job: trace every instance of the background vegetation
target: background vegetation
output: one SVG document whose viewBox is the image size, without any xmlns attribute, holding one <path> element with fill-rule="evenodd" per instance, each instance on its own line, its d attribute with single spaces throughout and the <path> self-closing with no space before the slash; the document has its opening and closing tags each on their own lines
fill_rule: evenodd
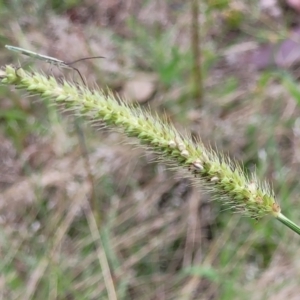
<svg viewBox="0 0 300 300">
<path fill-rule="evenodd" d="M 210 195 L 202 193 L 180 174 L 155 161 L 155 157 L 131 146 L 121 135 L 101 128 L 101 124 L 89 124 L 73 117 L 69 112 L 58 112 L 52 105 L 0 86 L 0 299 L 287 299 L 298 299 L 300 263 L 298 253 L 299 237 L 274 219 L 264 219 L 258 222 L 235 214 L 211 199 Z M 180 130 L 189 132 L 244 164 L 246 170 L 256 171 L 258 178 L 268 180 L 273 186 L 284 213 L 298 224 L 300 219 L 299 202 L 300 129 L 299 114 L 300 93 L 298 87 L 300 48 L 298 44 L 297 10 L 284 3 L 270 3 L 262 0 L 248 1 L 201 1 L 198 28 L 200 32 L 201 57 L 203 96 L 195 90 L 195 78 L 192 25 L 192 4 L 187 1 L 92 1 L 26 1 L 0 1 L 0 63 L 28 64 L 58 78 L 63 76 L 75 81 L 80 81 L 75 72 L 57 68 L 8 52 L 3 45 L 11 44 L 69 61 L 88 56 L 103 55 L 106 59 L 88 60 L 76 64 L 91 86 L 109 87 L 127 99 L 168 117 Z"/>
</svg>

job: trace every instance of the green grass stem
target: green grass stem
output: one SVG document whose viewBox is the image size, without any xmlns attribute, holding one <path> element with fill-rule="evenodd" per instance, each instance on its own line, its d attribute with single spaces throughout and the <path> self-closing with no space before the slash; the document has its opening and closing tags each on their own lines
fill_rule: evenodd
<svg viewBox="0 0 300 300">
<path fill-rule="evenodd" d="M 289 219 L 282 214 L 280 212 L 276 217 L 279 221 L 300 235 L 300 227 Z"/>
</svg>

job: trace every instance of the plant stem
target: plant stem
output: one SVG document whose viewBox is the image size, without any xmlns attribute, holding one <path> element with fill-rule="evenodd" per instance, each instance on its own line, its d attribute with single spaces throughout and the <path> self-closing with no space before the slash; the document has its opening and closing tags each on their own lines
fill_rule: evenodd
<svg viewBox="0 0 300 300">
<path fill-rule="evenodd" d="M 200 30 L 199 19 L 198 21 L 199 15 L 199 0 L 191 0 L 191 17 L 192 15 L 191 22 L 191 41 L 193 57 L 193 65 L 192 80 L 193 96 L 197 101 L 198 106 L 201 107 L 203 104 L 203 80 L 201 62 L 201 45 Z"/>
<path fill-rule="evenodd" d="M 289 219 L 283 215 L 284 214 L 279 213 L 276 218 L 282 223 L 298 234 L 300 235 L 300 227 Z"/>
</svg>

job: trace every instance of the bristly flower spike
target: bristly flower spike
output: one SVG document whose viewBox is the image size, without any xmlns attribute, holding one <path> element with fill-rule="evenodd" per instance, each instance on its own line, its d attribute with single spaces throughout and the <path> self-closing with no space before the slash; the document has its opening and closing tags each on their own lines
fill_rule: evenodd
<svg viewBox="0 0 300 300">
<path fill-rule="evenodd" d="M 239 165 L 218 153 L 205 147 L 201 142 L 194 143 L 190 137 L 181 134 L 171 125 L 150 114 L 150 112 L 123 102 L 112 94 L 99 90 L 91 90 L 84 86 L 79 87 L 67 82 L 59 83 L 52 77 L 48 78 L 36 72 L 32 74 L 23 70 L 7 66 L 5 70 L 0 70 L 0 77 L 2 84 L 11 85 L 26 90 L 31 94 L 50 99 L 58 104 L 63 104 L 69 109 L 73 109 L 79 114 L 95 121 L 102 121 L 110 127 L 123 131 L 127 136 L 137 138 L 139 144 L 157 154 L 159 159 L 167 164 L 187 171 L 196 184 L 201 185 L 213 193 L 214 198 L 229 206 L 236 211 L 255 219 L 259 219 L 267 215 L 271 215 L 300 235 L 300 227 L 291 221 L 282 214 L 273 192 L 268 185 L 259 183 L 255 176 L 247 176 Z"/>
</svg>

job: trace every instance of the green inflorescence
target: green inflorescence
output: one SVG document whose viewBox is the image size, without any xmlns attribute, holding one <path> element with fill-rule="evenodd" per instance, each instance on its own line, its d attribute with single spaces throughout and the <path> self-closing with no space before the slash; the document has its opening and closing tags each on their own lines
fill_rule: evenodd
<svg viewBox="0 0 300 300">
<path fill-rule="evenodd" d="M 9 84 L 28 91 L 29 93 L 53 100 L 58 104 L 63 104 L 67 107 L 76 110 L 80 114 L 95 120 L 100 120 L 110 127 L 121 129 L 128 137 L 136 137 L 142 145 L 155 152 L 161 160 L 186 170 L 194 178 L 195 182 L 210 190 L 216 198 L 238 211 L 253 218 L 258 219 L 266 215 L 270 214 L 278 218 L 281 216 L 280 208 L 275 199 L 274 194 L 267 184 L 260 184 L 254 176 L 247 176 L 237 164 L 210 149 L 204 147 L 201 141 L 194 143 L 190 137 L 180 134 L 173 126 L 153 115 L 148 111 L 127 104 L 113 95 L 102 90 L 91 90 L 85 87 L 79 87 L 65 81 L 59 83 L 53 77 L 49 78 L 38 73 L 29 73 L 23 70 L 7 66 L 0 75 L 2 84 Z"/>
</svg>

